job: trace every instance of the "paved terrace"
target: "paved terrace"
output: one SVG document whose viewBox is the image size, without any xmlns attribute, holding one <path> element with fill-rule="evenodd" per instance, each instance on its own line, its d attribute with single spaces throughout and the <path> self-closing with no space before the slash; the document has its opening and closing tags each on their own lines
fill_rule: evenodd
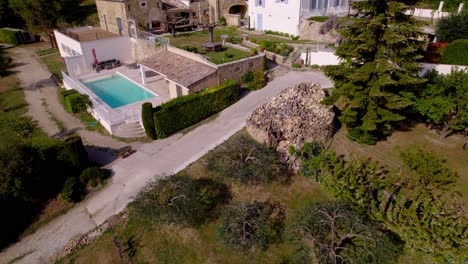
<svg viewBox="0 0 468 264">
<path fill-rule="evenodd" d="M 111 38 L 120 37 L 119 35 L 96 27 L 78 27 L 80 28 L 75 28 L 63 30 L 59 30 L 59 32 L 68 36 L 80 42 L 83 42 L 99 40 Z"/>
<path fill-rule="evenodd" d="M 158 53 L 138 63 L 151 71 L 153 71 L 165 76 L 170 80 L 175 82 L 180 85 L 187 87 L 216 72 L 216 68 L 207 65 L 165 50 L 160 50 Z"/>
</svg>

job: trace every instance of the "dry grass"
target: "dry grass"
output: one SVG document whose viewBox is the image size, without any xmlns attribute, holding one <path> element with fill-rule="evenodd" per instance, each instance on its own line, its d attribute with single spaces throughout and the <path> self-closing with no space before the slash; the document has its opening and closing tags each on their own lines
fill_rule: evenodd
<svg viewBox="0 0 468 264">
<path fill-rule="evenodd" d="M 123 249 L 135 248 L 136 252 L 131 263 L 249 263 L 280 263 L 284 255 L 291 255 L 298 246 L 294 242 L 286 242 L 276 246 L 272 246 L 267 250 L 254 249 L 248 252 L 235 248 L 226 246 L 217 231 L 218 226 L 217 222 L 207 224 L 197 229 L 184 227 L 176 225 L 150 225 L 138 222 L 134 219 L 130 219 L 124 224 L 118 226 L 111 231 L 107 232 L 95 242 L 87 246 L 63 260 L 59 263 L 121 263 L 112 242 L 112 232 L 116 236 Z M 269 199 L 278 200 L 287 207 L 287 217 L 292 218 L 296 211 L 310 202 L 328 199 L 319 186 L 300 176 L 294 176 L 288 184 L 273 183 L 257 186 L 246 186 L 233 181 L 225 181 L 231 189 L 233 196 L 233 202 L 244 201 L 265 200 Z M 210 173 L 207 169 L 206 161 L 211 152 L 180 172 L 195 178 L 209 177 Z M 131 250 L 127 250 L 124 254 L 124 260 L 128 261 Z"/>
<path fill-rule="evenodd" d="M 434 152 L 442 158 L 446 160 L 448 164 L 452 169 L 457 171 L 460 177 L 459 182 L 456 186 L 457 190 L 461 192 L 465 198 L 468 198 L 468 151 L 462 149 L 463 143 L 468 140 L 461 135 L 452 135 L 445 139 L 441 139 L 437 132 L 428 128 L 422 124 L 418 124 L 406 131 L 400 131 L 396 132 L 386 140 L 379 142 L 373 146 L 359 144 L 350 140 L 346 136 L 346 131 L 343 127 L 335 136 L 331 148 L 341 154 L 352 155 L 375 159 L 384 164 L 386 164 L 395 170 L 399 170 L 403 164 L 400 158 L 401 152 L 414 147 L 419 147 Z"/>
</svg>

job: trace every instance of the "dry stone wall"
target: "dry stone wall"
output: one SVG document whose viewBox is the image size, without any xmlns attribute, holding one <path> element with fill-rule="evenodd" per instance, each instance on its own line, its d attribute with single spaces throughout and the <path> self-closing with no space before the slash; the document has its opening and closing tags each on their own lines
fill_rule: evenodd
<svg viewBox="0 0 468 264">
<path fill-rule="evenodd" d="M 325 143 L 330 139 L 333 134 L 333 126 L 334 114 L 331 108 L 320 103 L 325 96 L 325 94 L 318 84 L 310 83 L 303 83 L 293 87 L 289 88 L 266 104 L 256 109 L 249 118 L 246 125 L 247 130 L 251 136 L 259 142 L 274 148 L 278 151 L 281 161 L 289 165 L 294 171 L 298 171 L 300 164 L 296 157 L 289 153 L 290 146 L 294 146 L 297 149 L 301 149 L 305 142 L 319 141 Z"/>
</svg>

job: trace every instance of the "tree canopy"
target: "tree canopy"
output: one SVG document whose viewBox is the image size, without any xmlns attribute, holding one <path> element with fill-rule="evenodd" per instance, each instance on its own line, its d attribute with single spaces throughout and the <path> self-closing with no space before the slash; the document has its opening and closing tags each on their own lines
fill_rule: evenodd
<svg viewBox="0 0 468 264">
<path fill-rule="evenodd" d="M 436 33 L 440 41 L 447 42 L 452 42 L 458 39 L 468 39 L 468 12 L 466 11 L 459 14 L 454 14 L 440 19 L 437 24 Z"/>
<path fill-rule="evenodd" d="M 421 22 L 404 13 L 417 1 L 411 0 L 398 1 L 392 0 L 367 0 L 354 2 L 352 6 L 358 13 L 357 17 L 352 18 L 343 29 L 339 31 L 343 40 L 335 52 L 341 59 L 340 64 L 326 67 L 325 72 L 336 84 L 331 96 L 323 102 L 327 104 L 341 103 L 344 109 L 339 119 L 347 125 L 352 139 L 362 142 L 374 143 L 378 138 L 389 134 L 394 123 L 405 119 L 403 111 L 409 108 L 412 104 L 413 89 L 425 81 L 417 76 L 421 66 L 417 63 L 418 59 L 422 58 L 423 42 L 419 39 Z"/>
<path fill-rule="evenodd" d="M 428 84 L 421 91 L 415 102 L 415 109 L 428 123 L 441 130 L 441 136 L 445 137 L 453 132 L 464 130 L 468 125 L 468 70 L 452 70 L 451 74 L 447 75 L 440 75 L 435 72 L 429 72 L 426 76 L 429 80 Z"/>
</svg>

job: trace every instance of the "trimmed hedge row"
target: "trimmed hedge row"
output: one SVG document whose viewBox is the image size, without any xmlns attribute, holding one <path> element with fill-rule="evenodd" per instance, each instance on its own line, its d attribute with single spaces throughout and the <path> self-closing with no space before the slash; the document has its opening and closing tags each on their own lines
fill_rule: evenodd
<svg viewBox="0 0 468 264">
<path fill-rule="evenodd" d="M 153 108 L 151 102 L 147 102 L 142 105 L 142 122 L 147 136 L 152 139 L 157 139 L 156 131 L 154 126 L 153 115 Z"/>
<path fill-rule="evenodd" d="M 233 80 L 229 80 L 221 84 L 197 94 L 192 94 L 176 98 L 155 108 L 154 111 L 154 123 L 157 135 L 157 138 L 165 138 L 206 118 L 220 111 L 234 103 L 239 99 L 239 88 L 237 83 Z"/>
<path fill-rule="evenodd" d="M 444 51 L 442 60 L 444 64 L 466 65 L 468 66 L 468 39 L 460 39 L 450 43 Z"/>
</svg>

